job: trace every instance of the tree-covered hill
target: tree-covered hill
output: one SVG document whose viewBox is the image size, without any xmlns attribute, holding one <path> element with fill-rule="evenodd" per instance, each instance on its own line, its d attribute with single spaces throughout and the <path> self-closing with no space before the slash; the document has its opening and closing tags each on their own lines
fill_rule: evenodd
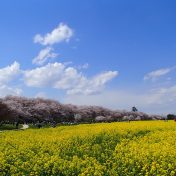
<svg viewBox="0 0 176 176">
<path fill-rule="evenodd" d="M 136 120 L 149 120 L 160 119 L 163 117 L 156 115 L 149 115 L 145 113 L 140 112 L 126 111 L 112 110 L 105 108 L 97 106 L 77 106 L 69 104 L 62 104 L 57 101 L 48 99 L 36 98 L 31 98 L 12 96 L 7 96 L 7 97 L 0 99 L 0 121 L 3 122 L 5 121 L 14 122 L 18 121 L 23 122 L 41 122 L 46 121 L 50 122 L 54 121 L 58 123 L 65 122 L 104 122 L 102 121 L 110 122 L 115 121 Z"/>
</svg>

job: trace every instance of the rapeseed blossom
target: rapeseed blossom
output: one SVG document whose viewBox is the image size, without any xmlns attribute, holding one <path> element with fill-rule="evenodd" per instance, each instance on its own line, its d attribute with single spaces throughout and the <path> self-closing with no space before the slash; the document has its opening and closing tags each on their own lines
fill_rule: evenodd
<svg viewBox="0 0 176 176">
<path fill-rule="evenodd" d="M 58 175 L 67 176 L 119 176 L 144 176 L 162 175 L 175 176 L 176 174 L 176 123 L 172 122 L 154 121 L 147 121 L 145 122 L 133 122 L 129 123 L 125 122 L 88 124 L 71 126 L 63 126 L 55 128 L 41 129 L 31 129 L 24 131 L 7 131 L 0 134 L 0 176 L 12 175 L 15 176 L 60 176 Z"/>
</svg>

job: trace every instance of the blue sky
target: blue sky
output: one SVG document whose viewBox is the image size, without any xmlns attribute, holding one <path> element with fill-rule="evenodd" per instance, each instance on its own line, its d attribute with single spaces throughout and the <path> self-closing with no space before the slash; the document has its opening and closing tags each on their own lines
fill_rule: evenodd
<svg viewBox="0 0 176 176">
<path fill-rule="evenodd" d="M 85 105 L 99 105 L 115 109 L 129 109 L 135 105 L 142 111 L 152 113 L 175 113 L 176 91 L 176 80 L 175 78 L 176 66 L 175 62 L 176 58 L 176 14 L 175 10 L 176 6 L 176 1 L 153 0 L 143 1 L 137 0 L 133 1 L 127 0 L 91 0 L 87 1 L 77 0 L 73 1 L 69 0 L 36 0 L 24 1 L 16 0 L 12 1 L 8 0 L 2 0 L 0 7 L 0 62 L 0 97 L 10 94 L 32 97 L 40 97 L 53 98 L 65 103 L 69 103 Z"/>
</svg>

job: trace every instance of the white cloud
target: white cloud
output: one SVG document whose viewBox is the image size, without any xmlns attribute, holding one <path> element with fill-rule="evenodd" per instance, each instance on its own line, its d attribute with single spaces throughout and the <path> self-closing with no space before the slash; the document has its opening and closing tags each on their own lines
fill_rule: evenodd
<svg viewBox="0 0 176 176">
<path fill-rule="evenodd" d="M 144 80 L 152 80 L 153 81 L 160 77 L 165 75 L 169 73 L 174 69 L 176 68 L 174 67 L 170 67 L 172 68 L 165 68 L 153 71 L 149 73 L 144 76 Z"/>
<path fill-rule="evenodd" d="M 33 59 L 32 63 L 34 64 L 41 65 L 45 63 L 48 59 L 55 58 L 59 55 L 58 54 L 53 52 L 54 49 L 50 47 L 47 47 L 43 49 L 39 52 L 38 56 Z"/>
<path fill-rule="evenodd" d="M 0 69 L 0 85 L 2 85 L 7 83 L 11 81 L 17 77 L 20 73 L 21 72 L 20 69 L 20 64 L 15 61 L 12 65 L 5 67 Z"/>
<path fill-rule="evenodd" d="M 79 83 L 80 84 L 78 84 L 74 87 L 66 92 L 69 94 L 87 94 L 87 95 L 101 92 L 103 88 L 106 83 L 114 78 L 118 75 L 118 72 L 116 71 L 108 71 L 97 75 L 92 78 L 88 79 L 86 77 L 82 77 L 82 78 Z"/>
<path fill-rule="evenodd" d="M 27 86 L 34 87 L 50 87 L 59 89 L 66 90 L 67 94 L 91 94 L 99 92 L 105 86 L 107 82 L 111 80 L 118 75 L 118 71 L 109 71 L 105 72 L 93 77 L 94 78 L 88 78 L 83 75 L 83 74 L 73 67 L 68 67 L 61 63 L 56 63 L 58 62 L 54 63 L 50 63 L 44 66 L 36 68 L 32 70 L 29 70 L 25 71 L 24 76 L 24 81 Z"/>
<path fill-rule="evenodd" d="M 18 96 L 22 94 L 22 90 L 18 88 L 10 87 L 6 85 L 0 85 L 0 97 L 4 97 L 8 95 L 17 95 Z"/>
<path fill-rule="evenodd" d="M 61 63 L 57 63 L 58 62 L 54 63 L 50 63 L 44 66 L 35 68 L 35 69 L 30 70 L 26 70 L 24 73 L 24 80 L 27 86 L 34 87 L 53 87 L 55 82 L 57 82 L 58 79 L 60 79 L 60 77 L 62 74 L 65 68 L 65 66 Z"/>
<path fill-rule="evenodd" d="M 9 87 L 11 86 L 7 85 L 16 79 L 19 80 L 16 78 L 20 75 L 21 71 L 20 68 L 20 64 L 15 61 L 14 63 L 6 67 L 2 68 L 0 68 L 0 97 L 3 97 L 7 95 L 20 95 L 22 92 L 22 90 L 18 88 L 14 87 Z"/>
<path fill-rule="evenodd" d="M 63 41 L 68 42 L 73 35 L 73 31 L 68 25 L 61 23 L 54 29 L 49 33 L 48 33 L 43 36 L 40 34 L 35 35 L 34 39 L 34 43 L 39 43 L 43 45 L 52 45 L 56 43 L 65 42 Z"/>
<path fill-rule="evenodd" d="M 59 89 L 68 90 L 72 89 L 73 88 L 77 85 L 84 79 L 85 79 L 83 75 L 76 70 L 76 69 L 72 67 L 68 67 L 63 70 L 65 71 L 63 71 L 61 76 L 60 79 L 58 79 L 55 83 L 54 87 Z"/>
</svg>

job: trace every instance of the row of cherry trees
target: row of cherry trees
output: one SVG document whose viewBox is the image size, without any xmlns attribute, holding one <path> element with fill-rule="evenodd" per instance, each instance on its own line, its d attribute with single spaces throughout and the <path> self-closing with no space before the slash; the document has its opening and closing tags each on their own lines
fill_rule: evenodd
<svg viewBox="0 0 176 176">
<path fill-rule="evenodd" d="M 151 115 L 136 111 L 126 112 L 128 111 L 112 111 L 112 110 L 97 106 L 76 106 L 69 104 L 62 104 L 57 101 L 47 99 L 37 98 L 29 98 L 12 96 L 8 96 L 0 100 L 0 122 L 8 121 L 11 122 L 17 122 L 17 121 L 30 123 L 31 122 L 53 122 L 53 121 L 57 123 L 66 122 L 100 122 L 104 121 L 109 122 L 113 121 L 136 120 L 143 120 L 160 119 L 163 117 Z"/>
</svg>

